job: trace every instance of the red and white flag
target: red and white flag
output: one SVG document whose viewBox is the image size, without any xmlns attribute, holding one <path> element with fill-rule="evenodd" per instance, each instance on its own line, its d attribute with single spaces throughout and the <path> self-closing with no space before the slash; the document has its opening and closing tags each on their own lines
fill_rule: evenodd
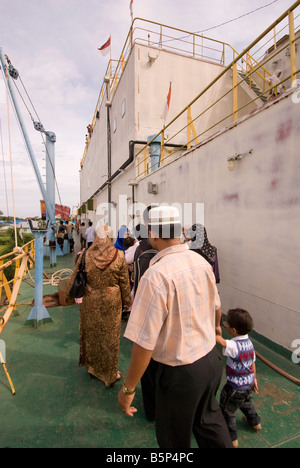
<svg viewBox="0 0 300 468">
<path fill-rule="evenodd" d="M 111 48 L 111 36 L 110 36 L 107 42 L 104 44 L 99 48 L 98 48 L 103 56 L 106 56 L 109 52 L 110 54 Z"/>
<path fill-rule="evenodd" d="M 166 121 L 170 106 L 171 94 L 172 83 L 170 81 L 170 85 L 168 94 L 162 111 L 161 119 L 165 121 L 164 122 Z"/>
<path fill-rule="evenodd" d="M 133 1 L 135 0 L 130 0 L 130 4 L 129 6 L 130 10 L 131 20 L 133 23 Z"/>
</svg>

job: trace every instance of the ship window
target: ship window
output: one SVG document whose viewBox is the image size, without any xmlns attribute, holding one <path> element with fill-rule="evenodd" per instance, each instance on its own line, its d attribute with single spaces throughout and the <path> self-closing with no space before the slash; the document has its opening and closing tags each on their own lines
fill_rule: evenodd
<svg viewBox="0 0 300 468">
<path fill-rule="evenodd" d="M 122 102 L 121 107 L 121 117 L 123 118 L 126 112 L 126 100 L 125 98 Z"/>
<path fill-rule="evenodd" d="M 117 118 L 115 117 L 113 121 L 113 132 L 115 133 L 117 129 Z"/>
</svg>

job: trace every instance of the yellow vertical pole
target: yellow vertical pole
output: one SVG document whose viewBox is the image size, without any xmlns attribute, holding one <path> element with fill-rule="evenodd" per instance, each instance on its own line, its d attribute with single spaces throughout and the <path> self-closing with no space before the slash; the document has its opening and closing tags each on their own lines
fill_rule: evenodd
<svg viewBox="0 0 300 468">
<path fill-rule="evenodd" d="M 3 270 L 1 270 L 0 273 L 0 300 L 1 298 L 2 294 L 2 290 L 3 286 L 6 294 L 6 296 L 8 301 L 10 301 L 11 295 L 11 290 L 6 277 Z M 3 265 L 3 261 L 1 260 L 0 262 L 0 266 Z"/>
<path fill-rule="evenodd" d="M 28 264 L 27 268 L 30 269 L 34 266 L 34 261 L 33 261 L 35 258 L 35 244 L 33 240 L 31 244 L 30 243 L 30 248 L 28 252 L 29 254 Z"/>
<path fill-rule="evenodd" d="M 18 273 L 20 265 L 20 260 L 17 260 L 15 263 L 15 268 L 14 283 L 15 283 L 17 276 L 18 278 Z"/>
<path fill-rule="evenodd" d="M 160 166 L 163 166 L 164 162 L 164 130 L 162 130 L 161 135 L 161 149 L 160 162 Z"/>
<path fill-rule="evenodd" d="M 191 111 L 191 106 L 189 106 L 187 110 L 187 149 L 190 149 L 191 145 L 191 124 L 192 120 Z"/>
<path fill-rule="evenodd" d="M 24 270 L 25 270 L 27 262 L 27 256 L 24 256 L 19 270 L 19 274 L 14 285 L 9 305 L 3 317 L 2 323 L 0 323 L 0 334 L 1 334 L 15 307 L 15 304 L 21 284 Z"/>
<path fill-rule="evenodd" d="M 114 88 L 113 86 L 114 91 L 114 93 L 117 88 L 117 84 L 118 80 L 117 76 L 117 72 L 116 70 L 113 78 L 114 86 Z"/>
<path fill-rule="evenodd" d="M 249 52 L 248 51 L 246 55 L 247 59 L 247 72 L 249 75 L 249 85 L 251 89 L 252 87 L 252 76 L 251 72 L 253 68 L 252 59 L 252 58 Z"/>
<path fill-rule="evenodd" d="M 15 283 L 17 280 L 19 275 L 20 265 L 20 260 L 17 260 L 15 264 L 15 272 L 13 284 L 13 289 L 15 285 Z M 15 306 L 13 309 L 14 312 L 17 311 L 17 307 Z M 15 314 L 18 315 L 18 313 Z M 23 275 L 24 277 L 24 274 Z"/>
<path fill-rule="evenodd" d="M 191 147 L 191 142 L 194 141 L 195 141 L 196 144 L 199 144 L 199 140 L 197 134 L 193 121 L 191 111 L 191 106 L 189 106 L 187 110 L 187 149 L 190 149 Z M 191 134 L 192 132 L 193 134 L 193 139 L 192 141 Z"/>
<path fill-rule="evenodd" d="M 2 288 L 4 283 L 4 279 L 3 278 L 4 274 L 2 270 L 0 272 L 0 300 L 1 298 L 2 292 Z M 0 266 L 3 265 L 3 260 L 0 260 Z"/>
<path fill-rule="evenodd" d="M 162 48 L 162 25 L 160 25 L 160 33 L 159 44 L 159 48 Z"/>
<path fill-rule="evenodd" d="M 144 149 L 144 175 L 147 175 L 147 148 L 149 147 L 145 146 Z"/>
<path fill-rule="evenodd" d="M 132 50 L 133 46 L 133 30 L 131 25 L 130 32 L 130 50 Z"/>
<path fill-rule="evenodd" d="M 223 42 L 223 49 L 221 57 L 221 64 L 224 65 L 225 63 L 225 45 Z"/>
<path fill-rule="evenodd" d="M 296 68 L 297 70 L 296 63 L 296 55 L 295 38 L 294 19 L 294 15 L 293 11 L 289 11 L 289 29 L 290 49 L 290 53 L 291 73 L 291 80 L 292 86 L 296 79 Z"/>
<path fill-rule="evenodd" d="M 238 107 L 238 97 L 237 92 L 238 94 L 237 87 L 237 64 L 236 62 L 233 66 L 233 121 L 236 121 L 238 117 L 237 109 Z"/>
</svg>

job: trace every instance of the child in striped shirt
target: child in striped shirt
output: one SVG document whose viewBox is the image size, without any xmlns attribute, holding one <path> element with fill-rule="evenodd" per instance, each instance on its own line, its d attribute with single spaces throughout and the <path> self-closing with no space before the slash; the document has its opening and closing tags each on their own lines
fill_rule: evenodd
<svg viewBox="0 0 300 468">
<path fill-rule="evenodd" d="M 226 372 L 227 382 L 222 390 L 220 398 L 220 405 L 224 416 L 227 423 L 234 447 L 238 447 L 237 431 L 236 426 L 236 413 L 239 408 L 246 417 L 247 423 L 256 431 L 261 429 L 260 417 L 257 413 L 253 404 L 252 397 L 253 392 L 258 393 L 255 362 L 256 358 L 253 344 L 248 335 L 253 326 L 253 322 L 249 313 L 242 309 L 233 309 L 228 312 L 227 322 L 225 326 L 229 334 L 234 337 L 230 340 L 225 340 L 221 336 L 217 336 L 217 343 L 223 347 L 223 355 L 227 357 Z"/>
</svg>

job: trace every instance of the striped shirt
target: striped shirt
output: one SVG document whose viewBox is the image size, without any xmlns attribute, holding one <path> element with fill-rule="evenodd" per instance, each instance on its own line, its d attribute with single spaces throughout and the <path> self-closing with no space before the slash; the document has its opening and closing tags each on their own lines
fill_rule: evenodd
<svg viewBox="0 0 300 468">
<path fill-rule="evenodd" d="M 187 245 L 180 244 L 162 250 L 151 260 L 150 267 L 142 277 L 135 297 L 127 327 L 124 336 L 144 348 L 153 351 L 152 359 L 171 366 L 176 366 L 190 364 L 208 354 L 216 344 L 215 331 L 215 322 L 216 312 L 221 306 L 212 267 L 202 256 L 190 250 Z"/>
<path fill-rule="evenodd" d="M 248 335 L 234 337 L 230 340 L 226 340 L 226 348 L 223 349 L 223 355 L 227 356 L 226 373 L 228 383 L 235 389 L 240 391 L 244 391 L 252 387 L 253 387 L 255 378 L 253 364 L 255 362 L 256 358 L 254 347 Z"/>
</svg>

